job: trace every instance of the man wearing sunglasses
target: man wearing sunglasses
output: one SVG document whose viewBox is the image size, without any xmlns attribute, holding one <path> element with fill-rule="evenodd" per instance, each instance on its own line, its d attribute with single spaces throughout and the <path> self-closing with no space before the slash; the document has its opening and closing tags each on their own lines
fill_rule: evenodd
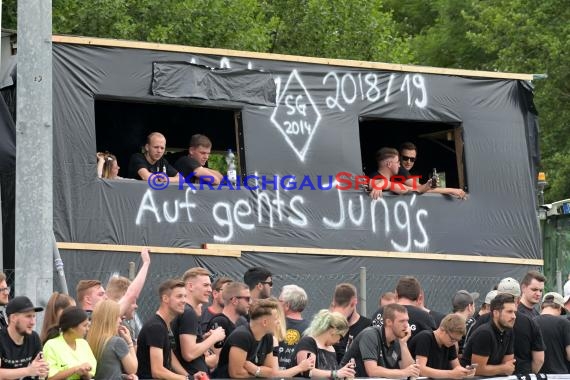
<svg viewBox="0 0 570 380">
<path fill-rule="evenodd" d="M 418 179 L 412 177 L 410 173 L 416 161 L 417 155 L 417 149 L 414 143 L 409 142 L 405 142 L 401 144 L 399 151 L 401 164 L 398 175 L 408 178 L 405 183 L 406 185 L 411 186 L 415 183 L 412 182 Z M 455 188 L 443 188 L 437 187 L 428 189 L 427 192 L 454 196 L 460 199 L 466 199 L 467 197 L 464 190 Z"/>
<path fill-rule="evenodd" d="M 253 302 L 259 299 L 266 299 L 271 297 L 271 292 L 273 284 L 271 272 L 265 268 L 261 267 L 252 267 L 247 270 L 244 274 L 244 283 L 248 285 L 250 290 L 250 294 Z"/>
</svg>

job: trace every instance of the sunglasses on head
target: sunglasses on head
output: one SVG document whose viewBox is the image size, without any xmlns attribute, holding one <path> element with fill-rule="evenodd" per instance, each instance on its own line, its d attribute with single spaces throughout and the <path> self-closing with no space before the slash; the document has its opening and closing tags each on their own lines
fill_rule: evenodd
<svg viewBox="0 0 570 380">
<path fill-rule="evenodd" d="M 415 157 L 403 156 L 403 154 L 401 160 L 404 161 L 409 161 L 413 163 L 414 163 L 416 159 Z"/>
</svg>

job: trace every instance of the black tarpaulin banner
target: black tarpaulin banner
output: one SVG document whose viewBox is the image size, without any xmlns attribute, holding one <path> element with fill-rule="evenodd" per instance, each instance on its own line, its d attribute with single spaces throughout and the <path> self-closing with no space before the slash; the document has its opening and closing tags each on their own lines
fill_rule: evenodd
<svg viewBox="0 0 570 380">
<path fill-rule="evenodd" d="M 247 69 L 217 69 L 185 62 L 154 62 L 153 66 L 152 95 L 176 98 L 185 97 L 213 100 L 225 100 L 258 105 L 275 106 L 276 88 L 271 74 Z"/>
</svg>

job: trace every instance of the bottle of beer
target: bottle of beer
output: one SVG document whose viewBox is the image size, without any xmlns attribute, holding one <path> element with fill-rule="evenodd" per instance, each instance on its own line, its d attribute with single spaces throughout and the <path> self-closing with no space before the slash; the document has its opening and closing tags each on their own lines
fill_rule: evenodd
<svg viewBox="0 0 570 380">
<path fill-rule="evenodd" d="M 237 176 L 235 160 L 235 156 L 231 149 L 228 149 L 225 159 L 227 164 L 227 178 L 232 184 L 236 184 Z"/>
<path fill-rule="evenodd" d="M 437 172 L 436 168 L 433 168 L 433 170 L 431 178 L 431 188 L 437 188 L 439 180 L 439 176 Z"/>
</svg>

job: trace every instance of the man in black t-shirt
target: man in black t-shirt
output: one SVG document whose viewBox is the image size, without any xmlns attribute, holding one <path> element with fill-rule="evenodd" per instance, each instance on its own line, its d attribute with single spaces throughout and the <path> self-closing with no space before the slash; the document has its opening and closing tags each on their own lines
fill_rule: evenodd
<svg viewBox="0 0 570 380">
<path fill-rule="evenodd" d="M 428 313 L 416 306 L 420 296 L 421 288 L 419 281 L 415 277 L 409 276 L 402 276 L 399 280 L 396 286 L 397 303 L 405 307 L 409 317 L 409 322 L 413 336 L 421 331 L 425 330 L 432 331 L 437 328 L 433 319 Z M 372 315 L 372 323 L 375 325 L 383 325 L 383 308 L 381 308 Z"/>
<path fill-rule="evenodd" d="M 465 320 L 461 315 L 455 314 L 449 314 L 443 318 L 439 327 L 434 331 L 425 330 L 420 332 L 411 339 L 408 344 L 411 354 L 415 357 L 416 361 L 420 368 L 420 375 L 431 378 L 461 378 L 473 376 L 476 371 L 462 367 L 459 363 L 455 345 L 465 333 Z"/>
<path fill-rule="evenodd" d="M 214 373 L 214 378 L 272 377 L 274 371 L 273 366 L 274 361 L 273 352 L 273 332 L 279 319 L 277 310 L 279 306 L 276 301 L 269 299 L 259 299 L 252 304 L 250 310 L 250 322 L 248 326 L 238 326 L 226 340 L 220 354 L 218 366 Z"/>
<path fill-rule="evenodd" d="M 185 304 L 186 290 L 183 282 L 178 280 L 167 280 L 159 286 L 160 305 L 155 315 L 145 322 L 139 334 L 137 342 L 137 355 L 138 363 L 137 376 L 141 379 L 161 378 L 176 379 L 183 380 L 187 379 L 187 373 L 181 365 L 175 355 L 172 355 L 172 351 L 175 347 L 175 342 L 174 337 L 170 329 L 170 324 L 174 318 L 183 313 Z"/>
<path fill-rule="evenodd" d="M 204 333 L 209 330 L 208 326 L 211 319 L 216 315 L 222 313 L 224 306 L 224 299 L 223 294 L 226 286 L 233 281 L 230 277 L 222 276 L 216 279 L 212 284 L 212 292 L 211 301 L 210 305 L 202 304 L 202 312 L 200 318 L 200 323 L 202 330 Z"/>
<path fill-rule="evenodd" d="M 524 314 L 516 311 L 516 318 L 513 330 L 514 340 L 515 374 L 521 374 L 538 373 L 544 362 L 544 353 L 545 347 L 540 329 L 535 321 Z M 509 294 L 513 296 L 517 307 L 521 293 L 518 281 L 512 278 L 503 278 L 499 284 L 497 290 L 498 294 Z M 491 319 L 492 315 L 490 313 L 480 317 L 470 330 L 470 334 L 466 341 L 469 341 L 476 330 Z"/>
<path fill-rule="evenodd" d="M 221 327 L 224 329 L 226 338 L 232 333 L 237 326 L 246 325 L 249 323 L 245 317 L 248 316 L 251 302 L 251 299 L 249 287 L 245 284 L 240 282 L 232 282 L 225 285 L 223 293 L 224 305 L 223 312 L 212 317 L 206 330 L 208 331 L 214 328 Z M 220 349 L 223 345 L 224 341 L 220 341 L 213 346 L 217 349 Z"/>
<path fill-rule="evenodd" d="M 340 363 L 345 353 L 349 348 L 356 336 L 367 327 L 371 326 L 371 320 L 359 314 L 357 310 L 357 304 L 358 300 L 356 287 L 354 285 L 347 283 L 341 283 L 335 287 L 335 291 L 333 296 L 332 307 L 331 311 L 335 311 L 341 313 L 347 318 L 349 325 L 349 330 L 334 346 L 337 358 L 337 362 Z"/>
<path fill-rule="evenodd" d="M 408 323 L 408 314 L 406 308 L 397 304 L 389 304 L 384 309 L 384 326 L 372 326 L 365 329 L 357 336 L 341 360 L 340 367 L 344 367 L 353 358 L 355 365 L 356 377 L 377 377 L 398 379 L 419 376 L 419 366 L 415 364 L 407 346 L 407 342 L 411 335 L 411 329 Z"/>
<path fill-rule="evenodd" d="M 494 376 L 511 375 L 515 370 L 513 326 L 516 318 L 516 307 L 514 295 L 502 293 L 496 296 L 491 302 L 491 314 L 492 319 L 474 331 L 472 335 L 466 343 L 461 363 L 464 366 L 471 364 L 477 364 L 476 373 L 477 376 Z"/>
<path fill-rule="evenodd" d="M 169 181 L 175 183 L 179 182 L 178 173 L 176 170 L 164 157 L 166 146 L 166 138 L 160 132 L 154 132 L 148 135 L 146 143 L 144 147 L 144 153 L 136 153 L 131 156 L 129 166 L 128 177 L 134 179 L 147 181 L 154 173 L 164 173 L 164 175 L 169 177 Z M 161 179 L 155 177 L 155 180 L 160 182 Z"/>
<path fill-rule="evenodd" d="M 27 297 L 19 296 L 11 300 L 6 307 L 6 311 L 8 319 L 8 328 L 0 330 L 0 378 L 5 379 L 30 379 L 38 377 L 46 378 L 49 372 L 49 368 L 47 363 L 40 354 L 41 350 L 41 344 L 39 336 L 33 329 L 36 323 L 36 312 L 43 311 L 42 307 L 35 307 Z"/>
<path fill-rule="evenodd" d="M 176 341 L 176 347 L 174 351 L 181 364 L 188 373 L 192 375 L 200 371 L 208 373 L 210 368 L 214 368 L 217 364 L 217 357 L 214 355 L 205 356 L 216 343 L 225 339 L 225 332 L 223 328 L 219 327 L 211 330 L 208 337 L 204 337 L 201 327 L 199 318 L 196 312 L 202 303 L 207 303 L 212 292 L 211 287 L 210 272 L 204 268 L 198 267 L 194 267 L 185 272 L 182 279 L 185 284 L 187 293 L 187 298 L 184 313 L 176 318 L 171 324 L 173 333 Z"/>
<path fill-rule="evenodd" d="M 209 156 L 211 152 L 212 144 L 210 140 L 206 135 L 196 134 L 191 137 L 188 151 L 188 155 L 181 157 L 175 162 L 174 166 L 184 177 L 186 181 L 196 183 L 201 180 L 205 183 L 210 183 L 216 185 L 222 181 L 223 177 L 221 173 L 215 170 L 206 167 Z"/>
<path fill-rule="evenodd" d="M 279 345 L 278 359 L 279 367 L 284 369 L 294 366 L 296 353 L 295 347 L 302 337 L 303 333 L 309 326 L 309 322 L 303 319 L 302 314 L 308 302 L 308 297 L 304 289 L 296 285 L 285 285 L 282 289 L 279 299 L 285 314 L 286 324 L 286 331 L 285 338 Z"/>
<path fill-rule="evenodd" d="M 564 298 L 560 294 L 553 292 L 545 294 L 543 298 L 541 315 L 535 318 L 536 322 L 540 327 L 546 346 L 544 363 L 540 372 L 550 374 L 567 374 L 570 357 L 568 353 L 570 350 L 570 321 L 560 316 L 567 314 L 564 305 Z"/>
</svg>

